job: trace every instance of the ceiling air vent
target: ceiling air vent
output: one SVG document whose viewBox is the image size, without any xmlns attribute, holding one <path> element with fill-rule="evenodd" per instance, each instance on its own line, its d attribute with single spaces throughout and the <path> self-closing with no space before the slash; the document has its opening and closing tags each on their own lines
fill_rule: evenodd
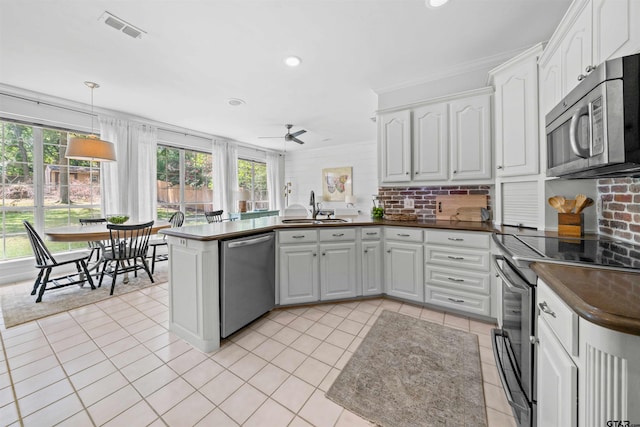
<svg viewBox="0 0 640 427">
<path fill-rule="evenodd" d="M 101 15 L 100 20 L 102 21 L 107 25 L 133 38 L 142 38 L 142 35 L 147 33 L 146 32 L 123 20 L 124 19 L 119 18 L 107 11 L 106 11 Z"/>
</svg>

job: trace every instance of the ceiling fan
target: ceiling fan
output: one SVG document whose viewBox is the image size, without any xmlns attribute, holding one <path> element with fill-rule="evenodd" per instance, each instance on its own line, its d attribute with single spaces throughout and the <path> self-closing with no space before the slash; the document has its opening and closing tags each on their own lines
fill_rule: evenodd
<svg viewBox="0 0 640 427">
<path fill-rule="evenodd" d="M 307 132 L 306 130 L 300 130 L 293 133 L 290 133 L 290 131 L 293 126 L 292 124 L 286 124 L 287 132 L 283 137 L 282 136 L 274 137 L 258 137 L 263 139 L 267 138 L 283 138 L 284 136 L 285 141 L 293 141 L 299 144 L 304 144 L 304 141 L 301 140 L 297 138 L 299 136 Z"/>
</svg>

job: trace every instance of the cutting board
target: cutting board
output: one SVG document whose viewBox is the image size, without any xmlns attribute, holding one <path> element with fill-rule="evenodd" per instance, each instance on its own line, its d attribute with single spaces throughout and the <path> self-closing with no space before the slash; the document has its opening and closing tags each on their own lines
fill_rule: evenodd
<svg viewBox="0 0 640 427">
<path fill-rule="evenodd" d="M 463 221 L 481 221 L 481 217 L 479 215 L 471 214 L 469 213 L 474 209 L 463 209 L 466 208 L 478 208 L 476 212 L 480 213 L 480 208 L 487 208 L 487 195 L 444 195 L 440 196 L 436 196 L 436 219 L 441 220 L 449 220 L 458 213 L 461 207 L 460 213 L 465 214 L 465 218 L 473 217 L 478 219 L 463 219 L 459 217 L 456 219 Z"/>
</svg>

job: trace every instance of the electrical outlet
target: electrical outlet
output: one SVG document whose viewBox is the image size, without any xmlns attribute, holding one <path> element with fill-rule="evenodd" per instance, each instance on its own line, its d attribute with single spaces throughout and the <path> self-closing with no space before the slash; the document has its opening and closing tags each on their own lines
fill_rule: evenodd
<svg viewBox="0 0 640 427">
<path fill-rule="evenodd" d="M 414 208 L 414 199 L 406 198 L 404 200 L 404 207 L 405 209 L 409 209 Z"/>
</svg>

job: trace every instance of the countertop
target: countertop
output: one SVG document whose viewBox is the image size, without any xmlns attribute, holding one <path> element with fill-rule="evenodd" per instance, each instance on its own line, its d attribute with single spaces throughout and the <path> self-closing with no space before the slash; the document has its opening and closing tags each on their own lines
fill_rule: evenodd
<svg viewBox="0 0 640 427">
<path fill-rule="evenodd" d="M 595 324 L 617 331 L 640 336 L 640 273 L 614 271 L 606 269 L 586 268 L 547 263 L 535 263 L 530 266 L 545 283 L 561 297 L 578 315 Z"/>
<path fill-rule="evenodd" d="M 251 235 L 278 229 L 316 227 L 384 226 L 412 227 L 446 229 L 465 231 L 473 231 L 494 232 L 502 230 L 495 228 L 491 222 L 476 222 L 437 220 L 415 221 L 394 221 L 374 219 L 367 215 L 341 217 L 348 222 L 314 224 L 316 223 L 282 223 L 283 217 L 270 217 L 197 225 L 186 226 L 162 230 L 161 233 L 176 237 L 204 241 L 226 239 Z"/>
</svg>

